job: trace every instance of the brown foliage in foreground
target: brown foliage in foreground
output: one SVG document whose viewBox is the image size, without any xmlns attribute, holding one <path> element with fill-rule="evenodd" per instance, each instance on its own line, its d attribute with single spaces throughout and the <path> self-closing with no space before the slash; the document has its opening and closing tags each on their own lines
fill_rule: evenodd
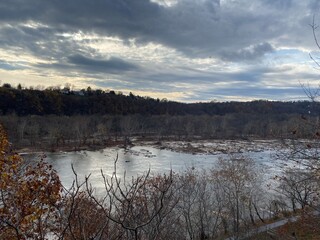
<svg viewBox="0 0 320 240">
<path fill-rule="evenodd" d="M 41 161 L 33 166 L 29 166 L 25 165 L 21 157 L 11 151 L 10 146 L 3 129 L 0 125 L 0 216 L 0 239 L 43 239 L 46 234 L 52 227 L 50 220 L 57 217 L 56 204 L 60 201 L 61 195 L 60 195 L 62 187 L 58 176 L 51 166 Z"/>
</svg>

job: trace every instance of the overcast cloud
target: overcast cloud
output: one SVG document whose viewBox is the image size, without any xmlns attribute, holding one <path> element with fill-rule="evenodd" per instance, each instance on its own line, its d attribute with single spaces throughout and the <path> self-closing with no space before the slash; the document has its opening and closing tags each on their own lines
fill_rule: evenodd
<svg viewBox="0 0 320 240">
<path fill-rule="evenodd" d="M 25 86 L 55 86 L 70 83 L 77 88 L 86 87 L 112 89 L 126 93 L 131 92 L 143 95 L 181 101 L 242 100 L 262 99 L 277 100 L 299 100 L 305 98 L 300 83 L 308 83 L 312 86 L 318 86 L 319 70 L 315 69 L 315 65 L 309 57 L 310 52 L 316 54 L 317 49 L 314 42 L 310 25 L 315 15 L 316 23 L 320 23 L 320 5 L 318 0 L 254 0 L 250 1 L 238 0 L 137 0 L 53 0 L 49 1 L 37 0 L 0 1 L 0 79 L 2 83 L 21 84 Z"/>
</svg>

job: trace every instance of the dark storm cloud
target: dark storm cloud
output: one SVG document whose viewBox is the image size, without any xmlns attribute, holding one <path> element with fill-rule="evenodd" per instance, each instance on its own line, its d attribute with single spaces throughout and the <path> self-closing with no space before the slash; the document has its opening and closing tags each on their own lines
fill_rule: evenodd
<svg viewBox="0 0 320 240">
<path fill-rule="evenodd" d="M 268 43 L 262 43 L 249 47 L 251 48 L 242 49 L 236 52 L 228 52 L 222 53 L 222 58 L 227 60 L 238 61 L 244 61 L 248 60 L 248 61 L 257 59 L 265 54 L 273 52 L 275 49 Z"/>
<path fill-rule="evenodd" d="M 35 0 L 24 1 L 18 0 L 13 0 L 0 3 L 0 21 L 7 23 L 13 23 L 31 21 L 39 22 L 55 28 L 67 31 L 79 30 L 102 32 L 106 31 L 112 34 L 116 33 L 125 37 L 130 37 L 138 34 L 139 32 L 146 31 L 149 25 L 148 21 L 159 16 L 160 6 L 145 0 L 135 0 L 137 1 L 121 0 L 117 1 L 111 0 L 99 0 L 95 1 L 85 0 L 69 0 L 65 1 L 55 0 L 51 1 Z M 153 25 L 154 21 L 150 24 Z"/>
<path fill-rule="evenodd" d="M 140 67 L 137 65 L 116 57 L 111 57 L 108 59 L 100 59 L 87 57 L 80 54 L 75 54 L 68 57 L 61 62 L 57 63 L 56 62 L 52 63 L 40 63 L 32 65 L 34 67 L 38 67 L 44 69 L 55 69 L 61 72 L 65 72 L 65 74 L 70 76 L 74 76 L 74 73 L 70 72 L 71 71 L 81 72 L 88 77 L 92 75 L 92 72 L 97 78 L 100 73 L 121 74 L 128 71 L 139 70 Z"/>
<path fill-rule="evenodd" d="M 182 0 L 172 7 L 164 7 L 147 0 L 103 0 L 94 1 L 86 0 L 68 0 L 64 1 L 56 0 L 49 1 L 37 0 L 24 1 L 20 0 L 12 0 L 0 2 L 0 22 L 15 24 L 30 21 L 39 22 L 58 32 L 75 32 L 80 30 L 86 32 L 93 32 L 100 35 L 117 36 L 125 40 L 133 37 L 137 43 L 156 42 L 176 49 L 190 56 L 206 57 L 210 55 L 230 60 L 247 60 L 259 58 L 269 51 L 272 51 L 272 47 L 268 41 L 279 34 L 285 26 L 282 14 L 275 10 L 266 14 L 262 11 L 279 5 L 278 1 L 271 1 L 263 0 L 256 9 L 252 10 L 248 7 L 239 4 L 231 8 L 220 4 L 220 0 L 204 0 L 200 1 L 188 0 Z M 258 49 L 262 46 L 270 46 L 262 51 L 246 52 L 247 48 L 256 45 Z M 290 6 L 294 3 L 282 0 L 281 6 Z"/>
<path fill-rule="evenodd" d="M 91 70 L 101 72 L 121 72 L 125 71 L 134 70 L 138 68 L 139 67 L 131 63 L 125 61 L 119 58 L 113 57 L 109 59 L 105 60 L 89 58 L 78 54 L 68 57 L 68 62 L 81 68 L 86 68 L 84 69 Z"/>
<path fill-rule="evenodd" d="M 39 26 L 35 28 L 29 26 L 17 25 L 11 24 L 13 25 L 7 25 L 0 28 L 0 48 L 8 50 L 12 49 L 15 50 L 19 49 L 18 52 L 25 53 L 29 53 L 38 57 L 42 59 L 52 60 L 54 59 L 60 61 L 63 57 L 80 52 L 89 52 L 93 54 L 95 53 L 94 50 L 86 46 L 81 45 L 77 42 L 63 36 L 62 33 L 52 28 L 44 26 Z"/>
</svg>

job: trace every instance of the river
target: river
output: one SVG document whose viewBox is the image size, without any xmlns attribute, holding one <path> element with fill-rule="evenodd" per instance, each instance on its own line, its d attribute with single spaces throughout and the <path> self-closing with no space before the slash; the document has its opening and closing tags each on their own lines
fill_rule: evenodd
<svg viewBox="0 0 320 240">
<path fill-rule="evenodd" d="M 106 176 L 110 176 L 115 172 L 114 165 L 115 161 L 118 157 L 117 164 L 117 177 L 122 178 L 126 173 L 126 179 L 130 179 L 146 172 L 150 169 L 152 174 L 162 173 L 166 173 L 172 170 L 180 173 L 190 168 L 201 170 L 202 169 L 210 169 L 214 167 L 219 157 L 226 158 L 228 154 L 193 154 L 177 152 L 164 149 L 160 149 L 150 146 L 135 146 L 127 150 L 120 148 L 114 147 L 96 151 L 61 152 L 57 153 L 45 153 L 46 157 L 45 160 L 57 171 L 62 182 L 65 187 L 70 187 L 75 177 L 71 166 L 73 166 L 81 183 L 86 178 L 84 177 L 90 175 L 90 181 L 99 192 L 103 189 L 103 179 L 101 175 L 101 169 Z M 254 160 L 260 168 L 264 170 L 264 177 L 269 180 L 281 170 L 276 161 L 273 158 L 275 151 L 270 149 L 257 152 L 245 152 L 244 154 Z M 24 156 L 27 160 L 39 161 L 39 154 L 29 154 Z"/>
</svg>

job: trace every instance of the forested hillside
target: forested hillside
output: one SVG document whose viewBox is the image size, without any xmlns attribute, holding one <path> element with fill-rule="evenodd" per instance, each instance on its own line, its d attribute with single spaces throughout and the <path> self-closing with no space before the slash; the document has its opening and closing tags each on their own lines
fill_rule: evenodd
<svg viewBox="0 0 320 240">
<path fill-rule="evenodd" d="M 14 113 L 19 116 L 32 115 L 50 115 L 50 114 L 71 116 L 76 115 L 106 114 L 117 115 L 139 114 L 146 115 L 160 115 L 164 114 L 175 115 L 224 115 L 232 113 L 271 114 L 306 114 L 317 115 L 320 109 L 320 104 L 312 103 L 305 101 L 291 102 L 269 101 L 262 100 L 247 102 L 221 102 L 199 103 L 184 103 L 169 101 L 165 99 L 155 99 L 148 97 L 137 96 L 131 93 L 127 95 L 113 91 L 93 90 L 89 87 L 78 91 L 74 91 L 67 88 L 48 88 L 44 90 L 31 89 L 22 89 L 20 85 L 15 89 L 8 84 L 4 84 L 0 89 L 0 114 L 4 115 Z"/>
<path fill-rule="evenodd" d="M 53 150 L 65 147 L 77 149 L 87 146 L 102 147 L 112 142 L 122 141 L 126 144 L 131 142 L 132 137 L 137 137 L 159 141 L 166 139 L 178 140 L 207 139 L 237 139 L 274 138 L 281 139 L 294 136 L 301 138 L 312 136 L 312 130 L 306 122 L 317 122 L 320 105 L 314 102 L 278 102 L 268 101 L 236 102 L 182 103 L 137 96 L 132 94 L 126 95 L 112 91 L 93 90 L 89 88 L 81 91 L 73 91 L 68 88 L 49 88 L 44 90 L 30 89 L 22 89 L 20 85 L 15 89 L 8 84 L 4 84 L 0 89 L 0 121 L 6 128 L 11 140 L 17 148 L 28 147 Z"/>
</svg>

